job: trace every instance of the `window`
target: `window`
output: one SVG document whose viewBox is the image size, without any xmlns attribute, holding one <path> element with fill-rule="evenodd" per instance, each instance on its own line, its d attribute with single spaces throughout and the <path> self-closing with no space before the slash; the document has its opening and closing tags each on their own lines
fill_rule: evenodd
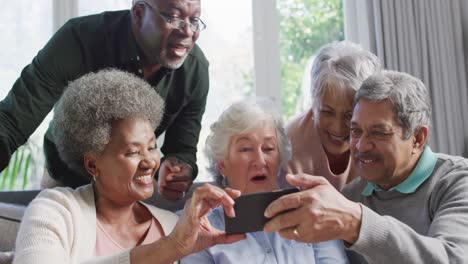
<svg viewBox="0 0 468 264">
<path fill-rule="evenodd" d="M 342 0 L 330 0 L 326 1 L 318 0 L 278 0 L 278 10 L 280 18 L 280 49 L 282 98 L 283 114 L 286 121 L 296 114 L 310 108 L 310 72 L 313 56 L 318 50 L 322 46 L 335 40 L 344 40 L 344 33 L 342 9 Z"/>
<path fill-rule="evenodd" d="M 247 95 L 271 96 L 282 110 L 286 120 L 304 108 L 298 107 L 301 99 L 310 97 L 308 85 L 302 90 L 301 85 L 306 64 L 319 47 L 333 40 L 343 40 L 342 5 L 341 0 L 292 0 L 242 1 L 233 2 L 216 0 L 202 0 L 202 17 L 208 28 L 201 34 L 197 43 L 202 49 L 210 62 L 210 90 L 205 114 L 203 118 L 198 150 L 199 181 L 209 181 L 213 179 L 205 169 L 207 165 L 203 152 L 206 137 L 209 133 L 209 127 L 230 103 Z M 44 0 L 39 2 L 19 0 L 6 5 L 0 12 L 5 22 L 0 27 L 3 36 L 12 36 L 2 41 L 2 50 L 10 51 L 0 55 L 0 99 L 4 98 L 24 66 L 28 64 L 40 48 L 42 48 L 54 31 L 70 17 L 93 14 L 108 10 L 128 9 L 131 5 L 132 0 L 109 0 L 105 1 L 85 0 Z M 10 186 L 10 176 L 0 172 L 0 189 L 24 189 L 38 188 L 43 172 L 42 138 L 51 117 L 49 116 L 30 139 L 27 148 L 33 149 L 28 181 L 23 185 L 23 174 L 19 174 Z M 24 163 L 29 153 L 28 149 L 23 156 Z M 21 161 L 21 152 L 17 157 L 17 162 Z M 14 167 L 14 156 L 10 166 Z"/>
<path fill-rule="evenodd" d="M 108 0 L 104 1 L 88 0 L 78 0 L 78 11 L 77 16 L 81 16 L 100 13 L 105 11 L 129 9 L 131 7 L 132 1 L 133 0 Z"/>
<path fill-rule="evenodd" d="M 202 17 L 207 25 L 207 29 L 201 33 L 197 43 L 202 49 L 210 63 L 210 90 L 205 113 L 202 122 L 202 128 L 199 139 L 197 156 L 199 171 L 196 181 L 211 181 L 212 177 L 206 170 L 208 163 L 204 155 L 203 151 L 206 138 L 210 132 L 210 126 L 227 106 L 246 95 L 250 95 L 254 93 L 253 82 L 253 54 L 252 21 L 251 17 L 252 11 L 252 5 L 251 1 L 238 1 L 234 4 L 228 6 L 225 1 L 213 0 L 203 0 L 202 5 Z"/>
<path fill-rule="evenodd" d="M 29 64 L 40 48 L 44 46 L 53 33 L 52 28 L 52 0 L 35 1 L 21 0 L 15 0 L 4 4 L 0 10 L 0 17 L 2 17 L 2 22 L 0 25 L 0 32 L 3 37 L 0 43 L 2 52 L 0 56 L 0 100 L 3 100 L 15 82 L 25 65 Z M 29 139 L 27 145 L 20 148 L 12 158 L 9 169 L 0 173 L 0 190 L 5 189 L 32 189 L 38 187 L 40 178 L 42 176 L 44 160 L 42 153 L 42 138 L 47 126 L 49 120 L 46 120 Z"/>
</svg>

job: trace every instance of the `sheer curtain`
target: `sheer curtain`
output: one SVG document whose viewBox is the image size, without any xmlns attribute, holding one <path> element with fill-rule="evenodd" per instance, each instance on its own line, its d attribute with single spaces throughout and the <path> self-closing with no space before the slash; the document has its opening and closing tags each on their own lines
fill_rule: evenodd
<svg viewBox="0 0 468 264">
<path fill-rule="evenodd" d="M 421 79 L 430 91 L 433 108 L 433 125 L 430 136 L 429 143 L 435 151 L 458 155 L 468 156 L 468 119 L 464 115 L 468 113 L 468 107 L 466 58 L 465 54 L 467 50 L 464 46 L 464 36 L 468 31 L 464 24 L 468 24 L 464 15 L 468 10 L 468 4 L 461 0 L 442 1 L 438 0 L 345 0 L 345 33 L 346 39 L 359 43 L 373 52 L 381 59 L 385 68 L 406 72 Z"/>
</svg>

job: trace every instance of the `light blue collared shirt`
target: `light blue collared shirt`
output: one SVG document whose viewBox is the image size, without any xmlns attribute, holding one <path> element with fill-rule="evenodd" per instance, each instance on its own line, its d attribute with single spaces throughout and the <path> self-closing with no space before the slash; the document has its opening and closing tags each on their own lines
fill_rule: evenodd
<svg viewBox="0 0 468 264">
<path fill-rule="evenodd" d="M 247 239 L 231 244 L 217 245 L 197 253 L 193 254 L 181 259 L 181 263 L 194 264 L 219 263 L 258 263 L 278 264 L 295 263 L 335 263 L 348 263 L 342 241 L 336 240 L 313 244 L 300 243 L 293 240 L 288 240 L 283 238 L 276 232 L 267 234 L 267 233 L 260 231 L 259 232 L 247 233 Z M 212 226 L 220 230 L 224 230 L 224 216 L 222 207 L 218 207 L 209 214 L 208 218 Z"/>
<path fill-rule="evenodd" d="M 407 194 L 412 193 L 426 180 L 427 180 L 432 173 L 434 169 L 437 162 L 437 157 L 432 151 L 429 146 L 426 146 L 415 168 L 408 178 L 406 179 L 398 185 L 391 188 L 387 191 L 397 190 L 396 191 Z M 374 191 L 385 191 L 374 183 L 368 182 L 366 186 L 362 192 L 362 195 L 366 196 L 370 196 Z"/>
</svg>

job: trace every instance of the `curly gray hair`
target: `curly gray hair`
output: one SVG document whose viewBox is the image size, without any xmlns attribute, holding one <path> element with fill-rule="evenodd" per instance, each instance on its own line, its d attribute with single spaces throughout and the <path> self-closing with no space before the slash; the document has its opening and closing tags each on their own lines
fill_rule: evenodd
<svg viewBox="0 0 468 264">
<path fill-rule="evenodd" d="M 381 67 L 380 61 L 375 55 L 356 44 L 348 41 L 342 41 L 338 42 L 333 42 L 322 47 L 318 53 L 313 63 L 311 71 L 311 84 L 312 106 L 315 112 L 320 105 L 321 98 L 326 88 L 330 86 L 336 87 L 343 91 L 350 89 L 357 91 L 365 79 L 376 72 L 380 71 Z"/>
<path fill-rule="evenodd" d="M 409 139 L 411 135 L 417 132 L 421 126 L 425 125 L 430 126 L 432 108 L 428 91 L 422 81 L 408 74 L 394 71 L 382 71 L 381 73 L 373 75 L 365 80 L 355 96 L 353 109 L 360 99 L 365 99 L 377 102 L 389 99 L 393 104 L 395 113 L 399 123 L 402 127 L 404 132 L 404 139 Z"/>
<path fill-rule="evenodd" d="M 164 101 L 150 85 L 142 79 L 132 74 L 114 69 L 107 69 L 94 73 L 89 73 L 70 83 L 55 107 L 52 123 L 52 131 L 60 157 L 70 168 L 84 177 L 90 177 L 83 166 L 83 156 L 88 153 L 101 153 L 110 140 L 112 122 L 121 119 L 127 119 L 140 118 L 149 120 L 154 130 L 159 125 L 164 111 Z"/>
<path fill-rule="evenodd" d="M 280 166 L 283 166 L 289 158 L 290 154 L 290 144 L 285 131 L 282 118 L 278 112 L 274 108 L 272 102 L 261 97 L 256 100 L 251 100 L 241 101 L 234 103 L 226 109 L 214 123 L 210 127 L 211 131 L 206 140 L 204 152 L 209 161 L 208 170 L 216 179 L 220 183 L 222 179 L 218 167 L 217 162 L 225 159 L 230 138 L 235 134 L 242 134 L 265 124 L 271 124 L 275 127 L 280 155 Z"/>
</svg>

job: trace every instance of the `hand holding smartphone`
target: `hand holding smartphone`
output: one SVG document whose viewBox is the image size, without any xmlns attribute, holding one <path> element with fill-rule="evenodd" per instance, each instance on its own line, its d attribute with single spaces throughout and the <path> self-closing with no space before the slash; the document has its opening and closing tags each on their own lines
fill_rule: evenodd
<svg viewBox="0 0 468 264">
<path fill-rule="evenodd" d="M 281 190 L 243 195 L 235 199 L 234 209 L 236 216 L 235 218 L 230 218 L 225 213 L 225 230 L 227 234 L 235 234 L 259 231 L 263 230 L 263 227 L 269 219 L 264 216 L 264 211 L 269 204 L 280 197 L 287 194 L 298 192 L 299 188 L 293 188 L 291 189 Z"/>
</svg>

